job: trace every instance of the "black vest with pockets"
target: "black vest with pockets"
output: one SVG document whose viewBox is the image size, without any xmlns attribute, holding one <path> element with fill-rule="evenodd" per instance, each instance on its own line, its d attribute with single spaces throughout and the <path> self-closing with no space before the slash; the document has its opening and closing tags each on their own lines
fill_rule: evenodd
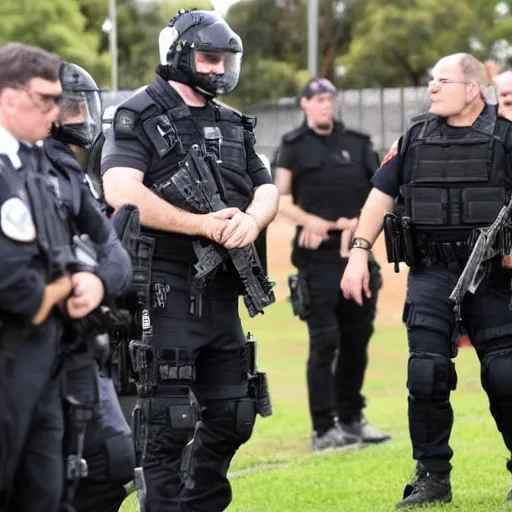
<svg viewBox="0 0 512 512">
<path fill-rule="evenodd" d="M 508 122 L 497 117 L 494 107 L 487 106 L 471 128 L 459 129 L 462 133 L 458 136 L 438 117 L 430 116 L 423 120 L 415 128 L 406 150 L 412 157 L 413 166 L 409 182 L 401 187 L 401 198 L 403 202 L 404 216 L 409 217 L 416 232 L 427 232 L 438 240 L 465 241 L 474 228 L 485 226 L 493 222 L 501 208 L 505 203 L 512 185 L 509 176 L 508 150 L 505 145 L 508 135 Z"/>
<path fill-rule="evenodd" d="M 244 134 L 246 118 L 228 108 L 212 102 L 201 108 L 189 108 L 170 86 L 158 80 L 150 85 L 143 91 L 130 98 L 119 107 L 114 120 L 115 138 L 137 138 L 153 155 L 150 167 L 144 177 L 144 184 L 149 188 L 167 181 L 179 168 L 179 163 L 184 159 L 192 145 L 197 144 L 204 148 L 204 127 L 218 127 L 222 135 L 222 141 L 220 145 L 220 172 L 226 191 L 228 205 L 245 210 L 252 199 L 252 181 L 247 172 L 247 163 Z M 197 260 L 191 244 L 195 237 L 143 228 L 143 232 L 156 238 L 154 258 L 159 259 L 192 263 Z M 123 134 L 122 111 L 128 111 L 131 115 L 129 133 Z"/>
</svg>

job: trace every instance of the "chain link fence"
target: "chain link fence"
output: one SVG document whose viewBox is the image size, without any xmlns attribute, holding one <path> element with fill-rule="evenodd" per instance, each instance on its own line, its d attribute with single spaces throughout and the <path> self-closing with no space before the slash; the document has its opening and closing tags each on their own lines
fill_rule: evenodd
<svg viewBox="0 0 512 512">
<path fill-rule="evenodd" d="M 361 131 L 370 135 L 375 148 L 382 157 L 396 139 L 402 134 L 409 124 L 411 117 L 427 110 L 429 105 L 426 87 L 405 87 L 399 88 L 348 90 L 339 92 L 335 101 L 335 117 L 343 121 L 348 128 Z M 271 160 L 283 134 L 298 126 L 305 118 L 296 98 L 283 98 L 279 100 L 253 106 L 245 112 L 257 117 L 256 135 L 257 141 L 256 150 Z M 102 91 L 103 108 L 114 105 L 123 101 L 135 92 L 128 90 L 116 91 Z M 490 87 L 486 94 L 488 102 L 496 103 L 494 90 Z"/>
</svg>

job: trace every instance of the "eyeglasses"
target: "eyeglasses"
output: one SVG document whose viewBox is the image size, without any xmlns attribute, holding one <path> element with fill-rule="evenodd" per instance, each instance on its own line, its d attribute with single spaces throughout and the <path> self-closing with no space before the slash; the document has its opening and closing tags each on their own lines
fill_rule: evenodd
<svg viewBox="0 0 512 512">
<path fill-rule="evenodd" d="M 474 81 L 461 81 L 453 80 L 445 78 L 433 78 L 429 81 L 429 85 L 438 85 L 442 86 L 448 84 L 466 84 L 466 85 L 471 83 Z"/>
<path fill-rule="evenodd" d="M 62 99 L 62 94 L 55 95 L 53 94 L 41 93 L 33 90 L 26 86 L 20 86 L 22 85 L 16 87 L 16 89 L 20 89 L 27 93 L 27 94 L 35 105 L 45 114 L 50 112 L 55 106 L 58 106 Z M 38 100 L 33 96 L 37 94 Z"/>
</svg>

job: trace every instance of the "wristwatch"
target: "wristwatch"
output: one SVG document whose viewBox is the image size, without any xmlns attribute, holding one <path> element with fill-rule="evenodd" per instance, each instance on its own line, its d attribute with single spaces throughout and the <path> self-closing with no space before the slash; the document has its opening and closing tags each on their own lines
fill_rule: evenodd
<svg viewBox="0 0 512 512">
<path fill-rule="evenodd" d="M 372 249 L 372 244 L 367 240 L 363 238 L 357 237 L 353 239 L 350 247 L 353 248 L 358 248 L 363 249 L 369 251 Z"/>
</svg>

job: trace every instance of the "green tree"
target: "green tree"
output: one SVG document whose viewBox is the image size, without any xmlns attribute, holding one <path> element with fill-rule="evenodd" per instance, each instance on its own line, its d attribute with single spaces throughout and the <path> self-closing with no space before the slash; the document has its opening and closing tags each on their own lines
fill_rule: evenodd
<svg viewBox="0 0 512 512">
<path fill-rule="evenodd" d="M 510 67 L 512 63 L 512 48 L 510 43 L 512 40 L 512 0 L 498 2 L 494 12 L 494 22 L 492 28 L 483 37 L 483 43 L 489 50 L 489 57 L 500 61 L 503 66 Z M 472 0 L 475 1 L 485 1 L 483 0 Z"/>
<path fill-rule="evenodd" d="M 337 61 L 346 67 L 346 73 L 343 80 L 345 87 L 360 87 L 418 85 L 422 83 L 428 70 L 440 57 L 457 52 L 471 52 L 482 58 L 488 57 L 489 49 L 485 42 L 487 34 L 494 23 L 495 16 L 493 3 L 479 0 L 459 0 L 453 3 L 442 0 L 369 0 L 362 15 L 354 26 L 353 38 L 348 53 Z"/>
<path fill-rule="evenodd" d="M 4 44 L 10 41 L 16 41 L 39 46 L 49 51 L 55 52 L 65 60 L 75 62 L 89 70 L 99 81 L 108 74 L 108 55 L 100 52 L 101 38 L 101 33 L 89 28 L 88 19 L 81 10 L 78 0 L 2 0 L 0 7 L 0 44 Z"/>
<path fill-rule="evenodd" d="M 245 105 L 275 98 L 281 90 L 295 95 L 308 78 L 307 65 L 307 0 L 241 0 L 232 6 L 227 13 L 227 22 L 243 39 L 245 60 L 240 83 L 234 93 L 235 99 Z M 319 0 L 319 75 L 335 80 L 336 58 L 347 50 L 352 38 L 352 28 L 355 22 L 362 13 L 367 0 Z"/>
<path fill-rule="evenodd" d="M 244 43 L 244 53 L 249 58 L 263 58 L 292 63 L 299 69 L 307 69 L 307 0 L 241 0 L 232 6 L 227 13 L 227 21 L 241 37 Z M 360 15 L 367 0 L 319 0 L 319 75 L 332 78 L 335 72 L 334 63 L 336 56 L 346 51 L 352 36 L 352 27 L 355 21 Z"/>
<path fill-rule="evenodd" d="M 254 104 L 284 97 L 292 97 L 298 94 L 301 81 L 305 82 L 308 78 L 297 72 L 295 65 L 285 62 L 258 58 L 254 58 L 244 62 L 239 83 L 234 91 L 226 97 L 226 102 L 239 109 L 243 110 Z"/>
<path fill-rule="evenodd" d="M 160 32 L 167 24 L 170 19 L 182 8 L 187 9 L 194 8 L 208 10 L 212 8 L 210 0 L 167 0 L 160 2 L 141 3 L 136 0 L 118 0 L 118 35 L 119 57 L 119 88 L 124 89 L 134 89 L 150 82 L 153 76 L 155 69 L 159 62 L 158 36 Z M 107 39 L 104 44 L 109 44 Z"/>
</svg>

